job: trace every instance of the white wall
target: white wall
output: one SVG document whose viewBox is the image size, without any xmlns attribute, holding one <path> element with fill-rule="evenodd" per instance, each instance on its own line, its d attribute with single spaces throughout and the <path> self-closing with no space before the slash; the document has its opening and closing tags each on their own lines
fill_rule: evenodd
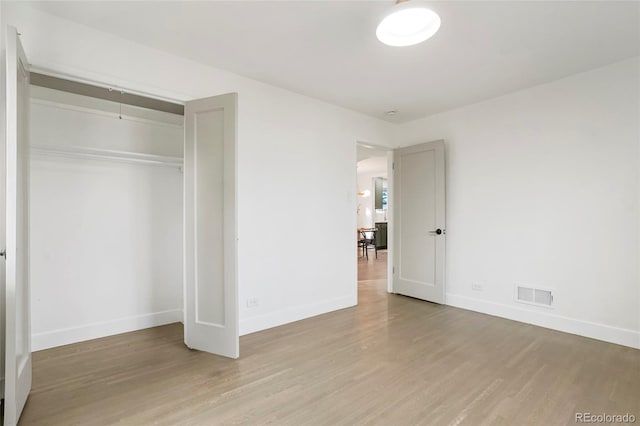
<svg viewBox="0 0 640 426">
<path fill-rule="evenodd" d="M 640 68 L 638 59 L 633 59 L 485 102 L 405 124 L 398 128 L 397 141 L 400 146 L 444 138 L 447 146 L 447 303 L 453 305 L 640 348 L 640 308 L 639 243 L 640 239 L 639 178 Z M 555 309 L 536 308 L 514 302 L 514 283 L 555 288 Z M 471 291 L 473 282 L 484 286 L 483 292 Z"/>
<path fill-rule="evenodd" d="M 239 98 L 238 158 L 238 205 L 240 330 L 243 334 L 356 304 L 356 254 L 353 247 L 356 199 L 356 140 L 389 146 L 393 125 L 319 101 L 117 38 L 31 9 L 28 5 L 11 3 L 8 7 L 8 21 L 19 27 L 29 60 L 34 66 L 174 99 L 185 100 L 237 91 Z M 307 249 L 309 229 L 324 228 L 315 241 L 315 247 L 325 247 L 321 262 Z M 245 302 L 248 297 L 259 298 L 259 307 L 248 309 Z"/>
<path fill-rule="evenodd" d="M 35 151 L 31 163 L 31 287 L 33 350 L 41 349 L 182 320 L 182 172 L 177 168 L 43 154 Z M 144 121 L 125 115 L 122 120 L 108 111 L 115 105 L 106 101 L 96 102 L 101 109 L 75 109 L 83 97 L 32 87 L 31 142 L 33 146 L 64 147 L 87 147 L 152 154 L 159 153 L 181 155 L 183 144 L 183 126 L 162 122 Z M 176 119 L 165 113 L 169 122 Z M 72 103 L 54 103 L 55 99 Z"/>
</svg>

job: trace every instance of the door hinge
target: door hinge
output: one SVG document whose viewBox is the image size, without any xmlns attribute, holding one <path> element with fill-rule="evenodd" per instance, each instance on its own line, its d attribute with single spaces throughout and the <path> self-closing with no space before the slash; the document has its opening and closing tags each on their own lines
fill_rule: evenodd
<svg viewBox="0 0 640 426">
<path fill-rule="evenodd" d="M 392 162 L 392 170 L 395 170 L 395 162 Z"/>
<path fill-rule="evenodd" d="M 6 249 L 2 249 L 4 250 L 0 250 L 0 257 L 4 257 L 6 260 Z"/>
<path fill-rule="evenodd" d="M 392 274 L 395 274 L 395 267 L 392 267 Z"/>
</svg>

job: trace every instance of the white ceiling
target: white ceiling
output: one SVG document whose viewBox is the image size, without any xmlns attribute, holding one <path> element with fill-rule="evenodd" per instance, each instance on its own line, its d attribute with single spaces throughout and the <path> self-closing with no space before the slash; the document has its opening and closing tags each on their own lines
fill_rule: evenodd
<svg viewBox="0 0 640 426">
<path fill-rule="evenodd" d="M 39 2 L 34 6 L 58 16 L 149 46 L 394 122 L 403 122 L 494 97 L 631 57 L 640 55 L 640 2 L 584 1 L 551 2 L 535 1 L 469 1 L 432 2 L 432 7 L 442 18 L 442 28 L 433 38 L 417 46 L 396 48 L 383 45 L 375 38 L 375 28 L 381 16 L 393 5 L 392 1 L 305 1 L 161 2 Z M 398 115 L 389 118 L 383 112 L 397 108 Z"/>
<path fill-rule="evenodd" d="M 357 163 L 357 175 L 366 174 L 370 174 L 377 173 L 379 177 L 387 177 L 387 157 L 386 156 L 382 157 L 372 157 L 362 160 Z"/>
<path fill-rule="evenodd" d="M 357 175 L 364 174 L 379 173 L 379 176 L 384 177 L 387 175 L 388 161 L 387 155 L 388 151 L 371 147 L 361 145 L 357 145 Z"/>
<path fill-rule="evenodd" d="M 373 157 L 382 157 L 386 158 L 388 150 L 380 149 L 376 148 L 359 144 L 357 147 L 357 161 L 359 162 L 366 159 Z"/>
</svg>

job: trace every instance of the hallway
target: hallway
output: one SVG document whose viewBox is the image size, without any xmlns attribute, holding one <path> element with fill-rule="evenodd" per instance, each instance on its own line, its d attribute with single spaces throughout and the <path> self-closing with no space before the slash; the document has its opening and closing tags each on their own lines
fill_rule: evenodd
<svg viewBox="0 0 640 426">
<path fill-rule="evenodd" d="M 361 252 L 359 249 L 358 262 L 358 281 L 369 280 L 387 280 L 387 250 L 379 250 L 376 258 L 374 250 L 370 249 L 369 252 L 369 257 L 362 256 Z"/>
</svg>

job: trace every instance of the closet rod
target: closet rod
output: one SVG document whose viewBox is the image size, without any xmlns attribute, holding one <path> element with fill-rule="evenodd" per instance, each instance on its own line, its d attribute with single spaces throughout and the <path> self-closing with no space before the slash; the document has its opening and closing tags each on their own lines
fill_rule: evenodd
<svg viewBox="0 0 640 426">
<path fill-rule="evenodd" d="M 42 87 L 71 93 L 105 100 L 174 114 L 180 115 L 184 115 L 184 106 L 182 105 L 160 100 L 124 92 L 123 94 L 117 87 L 110 91 L 108 88 L 91 85 L 48 75 L 30 72 L 30 84 Z"/>
<path fill-rule="evenodd" d="M 78 147 L 44 146 L 36 146 L 32 145 L 31 150 L 32 154 L 71 158 L 80 158 L 121 162 L 136 163 L 162 166 L 178 168 L 182 168 L 183 164 L 183 159 L 179 157 L 174 157 L 130 152 Z"/>
</svg>

